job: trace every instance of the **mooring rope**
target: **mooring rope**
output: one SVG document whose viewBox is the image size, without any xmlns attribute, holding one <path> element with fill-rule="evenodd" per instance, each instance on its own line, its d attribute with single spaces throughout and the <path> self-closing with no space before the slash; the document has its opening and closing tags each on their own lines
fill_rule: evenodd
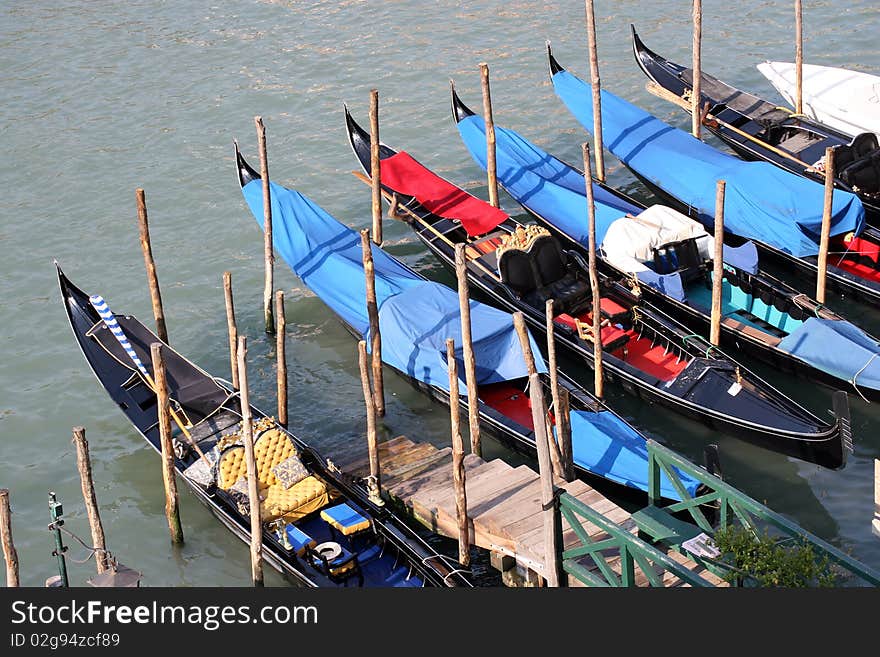
<svg viewBox="0 0 880 657">
<path fill-rule="evenodd" d="M 874 359 L 878 357 L 878 353 L 874 353 L 862 367 L 861 369 L 857 371 L 855 375 L 852 377 L 851 382 L 855 390 L 866 403 L 871 403 L 867 399 L 861 392 L 856 384 L 856 380 L 859 375 L 869 366 Z"/>
</svg>

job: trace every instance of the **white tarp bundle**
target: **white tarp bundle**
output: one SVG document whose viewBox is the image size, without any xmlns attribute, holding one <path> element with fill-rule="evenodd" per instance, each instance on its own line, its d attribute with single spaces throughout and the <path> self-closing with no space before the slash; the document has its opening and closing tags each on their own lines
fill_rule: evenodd
<svg viewBox="0 0 880 657">
<path fill-rule="evenodd" d="M 618 269 L 629 273 L 643 271 L 649 269 L 643 263 L 653 263 L 653 249 L 674 242 L 696 237 L 700 254 L 703 258 L 711 259 L 714 247 L 714 241 L 701 224 L 670 208 L 660 205 L 655 205 L 646 209 L 635 217 L 626 216 L 614 221 L 609 226 L 601 246 L 607 260 Z"/>
</svg>

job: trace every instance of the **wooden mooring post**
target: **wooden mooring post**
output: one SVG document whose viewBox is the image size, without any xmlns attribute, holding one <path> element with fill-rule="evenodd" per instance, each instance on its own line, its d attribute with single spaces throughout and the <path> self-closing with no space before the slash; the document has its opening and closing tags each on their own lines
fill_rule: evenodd
<svg viewBox="0 0 880 657">
<path fill-rule="evenodd" d="M 702 5 L 701 0 L 693 0 L 693 9 L 692 14 L 693 26 L 692 64 L 693 78 L 691 98 L 692 133 L 695 138 L 700 139 L 702 122 L 701 91 L 701 46 L 702 24 Z"/>
<path fill-rule="evenodd" d="M 496 159 L 496 137 L 494 125 L 489 77 L 489 66 L 484 62 L 479 64 L 481 76 L 481 82 L 487 150 L 487 168 L 489 201 L 492 206 L 499 208 Z"/>
<path fill-rule="evenodd" d="M 236 391 L 239 387 L 237 358 L 236 354 L 237 348 L 237 328 L 234 309 L 234 304 L 232 286 L 232 277 L 231 272 L 225 271 L 223 275 L 223 280 L 227 321 L 231 374 L 231 383 Z"/>
<path fill-rule="evenodd" d="M 546 408 L 539 374 L 534 373 L 529 376 L 529 387 L 532 417 L 534 425 L 540 477 L 544 543 L 544 577 L 549 587 L 558 587 L 560 584 L 558 562 L 557 534 L 555 530 L 554 489 L 550 452 L 550 443 L 545 422 Z"/>
<path fill-rule="evenodd" d="M 518 336 L 521 348 L 529 376 L 537 373 L 536 363 L 529 338 L 529 333 L 522 312 L 513 313 L 514 326 Z M 564 470 L 562 466 L 562 459 L 559 446 L 555 440 L 551 440 L 549 448 L 552 455 L 551 460 L 554 469 L 560 477 Z M 543 426 L 545 434 L 547 434 L 548 416 L 545 408 L 542 415 L 541 425 Z"/>
<path fill-rule="evenodd" d="M 144 190 L 139 187 L 136 191 L 136 199 L 139 230 L 139 239 L 144 259 L 152 305 L 157 331 L 157 335 L 163 342 L 168 343 L 168 337 L 160 289 L 154 260 L 152 252 Z"/>
<path fill-rule="evenodd" d="M 184 540 L 179 511 L 179 501 L 174 468 L 175 455 L 172 442 L 171 413 L 166 373 L 161 343 L 155 341 L 150 347 L 158 408 L 158 421 L 160 433 L 160 441 L 163 481 L 166 499 L 165 512 L 173 544 L 182 544 Z"/>
<path fill-rule="evenodd" d="M 244 447 L 246 464 L 251 531 L 250 547 L 253 586 L 260 587 L 264 585 L 262 562 L 262 525 L 257 470 L 254 451 L 252 416 L 249 401 L 249 396 L 247 370 L 247 336 L 239 336 L 237 354 L 239 375 L 242 424 L 241 438 Z"/>
<path fill-rule="evenodd" d="M 595 148 L 596 174 L 597 179 L 601 182 L 605 182 L 604 152 L 602 126 L 601 91 L 601 81 L 599 71 L 599 65 L 597 49 L 597 40 L 593 0 L 586 0 L 585 7 L 591 77 L 594 127 L 593 131 Z M 588 172 L 586 176 L 589 182 L 591 177 Z"/>
<path fill-rule="evenodd" d="M 8 588 L 19 587 L 19 565 L 17 552 L 14 545 L 12 532 L 11 515 L 11 509 L 9 495 L 9 489 L 0 489 L 0 541 L 2 545 L 6 567 L 6 584 Z"/>
<path fill-rule="evenodd" d="M 376 410 L 376 415 L 382 418 L 385 414 L 384 385 L 382 362 L 382 350 L 375 282 L 375 272 L 368 228 L 360 231 L 366 291 L 366 301 L 369 320 L 371 342 L 370 347 L 373 394 L 373 400 Z"/>
<path fill-rule="evenodd" d="M 558 446 L 558 450 L 551 450 L 551 456 L 556 474 L 567 481 L 572 481 L 574 477 L 571 448 L 570 406 L 563 403 L 558 377 L 555 343 L 554 306 L 554 299 L 548 299 L 545 305 L 548 360 L 548 367 L 551 389 L 551 393 L 556 430 L 554 443 Z"/>
<path fill-rule="evenodd" d="M 287 392 L 288 382 L 286 355 L 286 320 L 284 310 L 284 291 L 278 290 L 275 295 L 276 340 L 277 422 L 286 429 L 288 425 L 288 396 Z"/>
<path fill-rule="evenodd" d="M 455 264 L 459 302 L 463 353 L 463 358 L 468 396 L 468 406 L 470 441 L 472 453 L 478 456 L 482 456 L 479 416 L 478 388 L 477 384 L 475 359 L 472 340 L 468 283 L 467 276 L 465 246 L 462 242 L 455 245 Z"/>
<path fill-rule="evenodd" d="M 582 152 L 585 177 L 588 217 L 588 263 L 590 284 L 592 293 L 592 335 L 594 362 L 594 395 L 601 400 L 604 396 L 601 330 L 601 295 L 597 270 L 596 255 L 597 246 L 596 241 L 596 230 L 595 207 L 593 185 L 590 167 L 590 149 L 589 144 L 585 142 L 582 146 Z"/>
<path fill-rule="evenodd" d="M 383 242 L 381 172 L 379 129 L 379 98 L 377 89 L 370 89 L 370 108 L 369 112 L 370 126 L 371 189 L 372 231 L 372 238 L 375 244 L 380 246 Z"/>
<path fill-rule="evenodd" d="M 831 147 L 827 147 L 825 154 L 825 178 L 823 214 L 821 228 L 819 250 L 817 262 L 817 285 L 816 298 L 819 303 L 825 303 L 826 289 L 827 259 L 828 253 L 833 203 L 835 160 L 834 156 L 835 150 Z"/>
<path fill-rule="evenodd" d="M 85 428 L 81 426 L 72 428 L 73 440 L 77 453 L 77 465 L 81 482 L 81 486 L 90 526 L 92 541 L 92 545 L 95 549 L 95 558 L 97 574 L 101 574 L 108 570 L 108 565 L 105 538 L 94 484 L 88 444 Z"/>
<path fill-rule="evenodd" d="M 874 535 L 880 538 L 880 459 L 875 459 L 874 464 L 874 517 L 872 523 L 872 530 Z"/>
<path fill-rule="evenodd" d="M 718 179 L 716 186 L 716 203 L 713 233 L 714 237 L 713 271 L 710 325 L 710 343 L 716 346 L 720 345 L 720 332 L 723 284 L 723 250 L 724 228 L 724 210 L 726 182 Z"/>
<path fill-rule="evenodd" d="M 795 72 L 796 76 L 795 95 L 795 114 L 803 114 L 803 21 L 802 0 L 795 0 L 795 29 L 796 33 L 795 56 Z"/>
<path fill-rule="evenodd" d="M 467 506 L 463 440 L 460 429 L 460 401 L 459 382 L 454 341 L 451 337 L 446 342 L 450 397 L 450 409 L 453 479 L 456 504 L 456 514 L 458 529 L 458 539 L 459 561 L 465 568 L 470 566 L 470 533 Z"/>
<path fill-rule="evenodd" d="M 368 455 L 370 468 L 370 475 L 368 481 L 368 491 L 371 501 L 380 505 L 384 503 L 381 496 L 381 474 L 378 448 L 376 408 L 370 383 L 369 368 L 367 360 L 366 341 L 361 340 L 358 344 L 358 360 L 366 413 Z"/>
<path fill-rule="evenodd" d="M 273 233 L 270 182 L 269 177 L 265 126 L 261 116 L 255 116 L 254 120 L 257 133 L 260 162 L 260 173 L 262 182 L 264 217 L 263 223 L 264 237 L 264 264 L 265 268 L 263 301 L 265 328 L 266 333 L 271 334 L 275 331 L 275 324 L 273 316 L 274 268 Z"/>
</svg>

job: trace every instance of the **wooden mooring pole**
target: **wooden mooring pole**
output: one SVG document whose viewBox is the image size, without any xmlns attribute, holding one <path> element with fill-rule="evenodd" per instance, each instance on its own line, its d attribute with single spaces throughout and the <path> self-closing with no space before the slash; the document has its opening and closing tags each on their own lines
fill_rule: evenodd
<svg viewBox="0 0 880 657">
<path fill-rule="evenodd" d="M 481 76 L 481 82 L 487 150 L 487 168 L 489 201 L 492 206 L 499 208 L 496 160 L 496 138 L 492 108 L 489 78 L 489 66 L 484 62 L 479 64 Z"/>
<path fill-rule="evenodd" d="M 381 417 L 385 416 L 384 384 L 382 362 L 382 349 L 375 281 L 375 272 L 368 228 L 360 231 L 366 291 L 366 301 L 369 320 L 371 342 L 370 347 L 373 395 L 377 416 Z"/>
<path fill-rule="evenodd" d="M 880 539 L 880 459 L 875 459 L 874 464 L 874 517 L 872 523 L 872 533 Z"/>
<path fill-rule="evenodd" d="M 575 480 L 575 473 L 573 459 L 572 437 L 569 390 L 565 388 L 561 388 L 559 392 L 560 402 L 559 413 L 561 417 L 565 419 L 565 424 L 562 434 L 562 443 L 560 447 L 563 459 L 564 473 L 564 479 L 569 482 Z"/>
<path fill-rule="evenodd" d="M 803 21 L 802 0 L 795 0 L 795 26 L 796 36 L 795 59 L 795 73 L 796 77 L 795 94 L 795 114 L 803 114 Z"/>
<path fill-rule="evenodd" d="M 554 488 L 550 452 L 550 446 L 545 422 L 546 410 L 540 377 L 538 373 L 532 373 L 529 378 L 530 383 L 529 387 L 532 417 L 534 425 L 540 477 L 544 543 L 544 576 L 549 587 L 558 587 L 560 583 L 559 578 L 557 537 L 555 529 Z"/>
<path fill-rule="evenodd" d="M 834 148 L 828 146 L 825 153 L 825 174 L 824 201 L 817 266 L 817 285 L 816 298 L 819 303 L 825 303 L 826 289 L 827 259 L 828 253 L 832 215 L 835 168 Z"/>
<path fill-rule="evenodd" d="M 713 266 L 712 293 L 710 324 L 710 343 L 716 346 L 720 345 L 720 332 L 723 284 L 723 250 L 724 228 L 724 209 L 726 181 L 718 180 L 716 186 L 716 203 L 714 225 L 714 243 Z"/>
<path fill-rule="evenodd" d="M 234 305 L 232 287 L 232 277 L 231 272 L 225 271 L 223 275 L 223 280 L 227 321 L 231 372 L 231 380 L 234 390 L 239 388 L 237 356 L 236 357 L 237 346 L 237 340 L 238 336 L 234 310 Z"/>
<path fill-rule="evenodd" d="M 513 314 L 514 327 L 517 333 L 529 376 L 537 373 L 536 363 L 529 338 L 529 333 L 522 312 L 517 312 Z M 551 459 L 553 467 L 559 476 L 563 474 L 562 459 L 559 446 L 554 439 L 550 443 Z M 542 423 L 546 435 L 547 432 L 548 418 L 545 407 L 542 417 Z"/>
<path fill-rule="evenodd" d="M 136 191 L 136 199 L 139 230 L 139 239 L 144 259 L 153 311 L 157 329 L 156 334 L 163 342 L 168 343 L 168 337 L 160 289 L 153 256 L 151 246 L 144 190 L 139 187 Z"/>
<path fill-rule="evenodd" d="M 378 450 L 377 427 L 377 413 L 370 384 L 369 369 L 367 360 L 366 341 L 361 340 L 358 344 L 358 360 L 366 412 L 368 454 L 370 467 L 370 478 L 368 482 L 368 491 L 371 501 L 377 504 L 383 504 L 381 496 L 381 474 Z"/>
<path fill-rule="evenodd" d="M 269 177 L 265 126 L 261 116 L 255 116 L 254 120 L 257 132 L 260 163 L 260 173 L 262 182 L 264 217 L 263 223 L 264 237 L 264 261 L 265 269 L 263 302 L 265 329 L 266 333 L 271 334 L 275 331 L 275 324 L 273 316 L 274 268 L 273 233 L 270 182 Z"/>
<path fill-rule="evenodd" d="M 254 451 L 252 416 L 249 400 L 247 369 L 247 336 L 239 336 L 237 353 L 240 387 L 240 392 L 242 423 L 241 437 L 245 452 L 251 532 L 250 541 L 250 548 L 253 586 L 260 587 L 264 584 L 262 564 L 262 525 L 257 470 Z"/>
<path fill-rule="evenodd" d="M 465 567 L 470 566 L 470 535 L 467 505 L 463 441 L 460 429 L 460 401 L 459 382 L 454 341 L 451 337 L 446 342 L 450 397 L 450 410 L 452 449 L 453 480 L 455 492 L 458 536 L 459 562 Z"/>
<path fill-rule="evenodd" d="M 693 0 L 693 31 L 692 64 L 693 78 L 691 99 L 692 133 L 695 138 L 700 139 L 702 122 L 701 91 L 701 46 L 702 24 L 702 11 L 701 0 Z"/>
<path fill-rule="evenodd" d="M 382 208 L 381 175 L 379 128 L 379 98 L 377 89 L 370 89 L 370 108 L 369 113 L 370 125 L 371 189 L 372 201 L 371 205 L 372 213 L 372 238 L 375 244 L 381 245 L 383 241 Z"/>
<path fill-rule="evenodd" d="M 275 294 L 276 339 L 277 403 L 277 422 L 286 429 L 288 425 L 288 398 L 287 391 L 288 381 L 286 355 L 286 320 L 284 310 L 284 292 L 278 289 Z"/>
<path fill-rule="evenodd" d="M 589 276 L 592 295 L 592 335 L 594 362 L 594 395 L 601 400 L 604 394 L 602 352 L 601 329 L 601 295 L 597 270 L 596 255 L 597 246 L 596 241 L 596 230 L 595 207 L 593 185 L 590 167 L 590 149 L 589 144 L 585 142 L 582 146 L 582 152 L 585 177 L 585 186 L 587 199 L 588 221 L 588 258 Z"/>
<path fill-rule="evenodd" d="M 551 458 L 556 475 L 570 482 L 568 475 L 569 469 L 568 464 L 571 459 L 571 454 L 565 451 L 566 442 L 570 443 L 570 436 L 567 442 L 563 436 L 567 429 L 570 433 L 570 417 L 564 415 L 561 401 L 556 358 L 554 320 L 554 299 L 548 299 L 545 304 L 548 362 L 548 368 L 551 390 L 553 412 L 556 430 L 554 439 L 551 431 L 551 442 L 557 449 L 551 449 Z"/>
<path fill-rule="evenodd" d="M 471 450 L 477 456 L 482 456 L 479 417 L 479 406 L 475 359 L 472 340 L 470 311 L 465 248 L 463 242 L 455 245 L 455 265 L 457 281 L 459 302 L 464 366 L 468 398 L 469 427 Z"/>
<path fill-rule="evenodd" d="M 0 541 L 2 545 L 6 567 L 6 584 L 8 588 L 19 587 L 19 565 L 17 552 L 14 546 L 11 521 L 11 510 L 9 496 L 9 489 L 0 489 Z"/>
<path fill-rule="evenodd" d="M 161 343 L 155 341 L 150 347 L 158 407 L 158 422 L 159 426 L 163 481 L 166 499 L 165 512 L 173 544 L 183 544 L 184 538 L 180 518 L 178 493 L 176 484 L 174 463 L 175 457 L 172 441 L 170 404 L 166 373 Z"/>
<path fill-rule="evenodd" d="M 594 126 L 593 131 L 595 148 L 596 174 L 597 179 L 601 182 L 605 182 L 604 152 L 602 126 L 601 91 L 601 85 L 597 47 L 597 40 L 593 0 L 586 0 L 585 6 L 590 66 L 593 109 L 593 118 Z M 587 178 L 588 182 L 591 177 L 588 172 Z"/>
<path fill-rule="evenodd" d="M 92 540 L 92 545 L 95 549 L 95 555 L 96 569 L 98 574 L 104 573 L 108 568 L 105 538 L 94 484 L 88 444 L 85 428 L 81 426 L 72 428 L 73 440 L 77 453 L 77 463 L 83 496 L 89 520 Z"/>
</svg>

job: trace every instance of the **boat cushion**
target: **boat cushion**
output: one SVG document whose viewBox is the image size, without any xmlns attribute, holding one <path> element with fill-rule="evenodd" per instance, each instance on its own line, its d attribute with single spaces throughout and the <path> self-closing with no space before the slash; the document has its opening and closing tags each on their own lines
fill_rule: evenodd
<svg viewBox="0 0 880 657">
<path fill-rule="evenodd" d="M 302 463 L 297 455 L 294 454 L 272 468 L 272 470 L 280 484 L 285 488 L 289 488 L 309 476 L 309 472 Z"/>
<path fill-rule="evenodd" d="M 285 533 L 288 541 L 291 545 L 293 550 L 297 556 L 302 556 L 309 549 L 314 548 L 317 544 L 316 540 L 292 524 L 285 524 Z"/>
<path fill-rule="evenodd" d="M 321 517 L 329 524 L 346 536 L 362 531 L 370 527 L 370 521 L 347 504 L 343 503 L 321 511 Z"/>
<path fill-rule="evenodd" d="M 331 494 L 326 485 L 314 476 L 309 476 L 288 489 L 279 484 L 260 490 L 261 506 L 261 513 L 263 522 L 270 522 L 279 518 L 283 518 L 289 522 L 295 522 L 308 515 L 320 509 L 331 501 Z"/>
</svg>

